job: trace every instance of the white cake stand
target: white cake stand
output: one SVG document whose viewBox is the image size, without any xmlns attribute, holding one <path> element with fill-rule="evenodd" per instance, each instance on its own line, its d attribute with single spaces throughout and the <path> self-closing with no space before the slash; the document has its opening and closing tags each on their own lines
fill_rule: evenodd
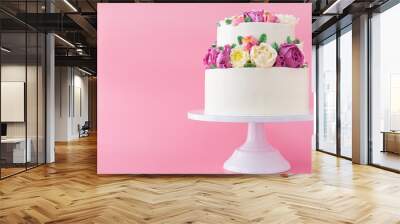
<svg viewBox="0 0 400 224">
<path fill-rule="evenodd" d="M 248 123 L 248 128 L 247 137 L 245 143 L 235 150 L 229 159 L 225 161 L 223 169 L 237 173 L 260 174 L 264 174 L 281 173 L 289 170 L 291 167 L 289 163 L 281 154 L 278 149 L 271 146 L 266 139 L 264 127 L 264 123 L 299 121 L 307 121 L 312 120 L 312 115 L 273 116 L 241 116 L 213 115 L 204 113 L 202 110 L 188 112 L 188 118 L 192 120 L 212 122 L 231 122 Z"/>
</svg>

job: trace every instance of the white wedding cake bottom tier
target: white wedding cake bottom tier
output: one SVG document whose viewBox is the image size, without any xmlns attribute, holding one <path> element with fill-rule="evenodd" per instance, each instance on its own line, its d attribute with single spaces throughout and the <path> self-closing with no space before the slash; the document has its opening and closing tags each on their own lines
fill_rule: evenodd
<svg viewBox="0 0 400 224">
<path fill-rule="evenodd" d="M 306 68 L 271 67 L 273 68 L 240 68 L 218 69 L 207 69 L 205 73 L 205 113 L 220 115 L 243 115 L 274 116 L 297 115 L 304 115 L 309 114 L 309 80 Z"/>
</svg>

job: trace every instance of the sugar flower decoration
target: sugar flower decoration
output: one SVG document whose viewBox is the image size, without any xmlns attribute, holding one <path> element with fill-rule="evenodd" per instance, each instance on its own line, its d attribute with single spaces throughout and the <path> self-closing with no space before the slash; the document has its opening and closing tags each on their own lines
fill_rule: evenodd
<svg viewBox="0 0 400 224">
<path fill-rule="evenodd" d="M 304 65 L 304 56 L 302 52 L 296 45 L 297 44 L 288 44 L 286 43 L 281 45 L 279 51 L 278 56 L 276 60 L 275 66 L 278 67 L 282 67 L 299 68 Z"/>
<path fill-rule="evenodd" d="M 282 14 L 276 14 L 277 19 L 278 17 L 279 23 L 294 25 L 296 25 L 298 23 L 299 19 L 296 17 L 292 15 Z"/>
<path fill-rule="evenodd" d="M 206 67 L 207 69 L 216 67 L 217 55 L 218 57 L 219 51 L 214 47 L 212 47 L 208 49 L 207 53 L 203 59 L 203 63 Z"/>
<path fill-rule="evenodd" d="M 214 47 L 210 47 L 207 52 L 203 59 L 203 63 L 206 67 L 207 68 L 211 68 L 216 67 L 218 53 L 219 53 L 218 49 L 217 49 Z"/>
<path fill-rule="evenodd" d="M 274 23 L 279 23 L 279 21 L 278 17 L 271 13 L 267 12 L 265 12 L 265 22 Z"/>
<path fill-rule="evenodd" d="M 255 38 L 252 36 L 248 36 L 241 38 L 240 43 L 241 41 L 241 44 L 244 48 L 245 50 L 250 51 L 250 50 L 253 46 L 258 45 L 259 41 Z"/>
<path fill-rule="evenodd" d="M 254 10 L 248 11 L 243 13 L 245 22 L 264 22 L 264 10 L 262 9 L 260 10 Z"/>
<path fill-rule="evenodd" d="M 219 68 L 231 68 L 232 66 L 230 60 L 231 46 L 229 45 L 225 45 L 223 50 L 218 53 L 216 60 L 216 67 Z"/>
<path fill-rule="evenodd" d="M 246 50 L 240 47 L 236 47 L 238 48 L 233 48 L 230 53 L 230 58 L 232 66 L 232 67 L 236 68 L 239 67 L 243 67 L 250 59 L 249 52 Z"/>
<path fill-rule="evenodd" d="M 244 16 L 242 15 L 238 15 L 240 16 L 234 16 L 232 20 L 232 24 L 235 26 L 239 25 L 239 24 L 244 22 Z"/>
<path fill-rule="evenodd" d="M 275 62 L 277 55 L 277 53 L 275 49 L 270 45 L 266 43 L 262 43 L 258 46 L 253 46 L 251 50 L 250 55 L 251 60 L 256 66 L 257 67 L 268 68 L 273 66 Z"/>
</svg>

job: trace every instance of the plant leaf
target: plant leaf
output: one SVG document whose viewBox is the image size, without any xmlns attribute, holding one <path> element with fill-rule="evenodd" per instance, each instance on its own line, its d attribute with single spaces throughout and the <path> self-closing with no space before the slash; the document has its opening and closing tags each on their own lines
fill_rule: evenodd
<svg viewBox="0 0 400 224">
<path fill-rule="evenodd" d="M 259 40 L 260 43 L 265 43 L 267 40 L 267 35 L 264 33 L 260 35 Z"/>
<path fill-rule="evenodd" d="M 243 66 L 246 67 L 256 67 L 256 65 L 252 63 L 250 61 L 248 62 Z"/>
<path fill-rule="evenodd" d="M 242 42 L 243 37 L 242 36 L 238 36 L 237 39 L 239 44 L 240 44 L 241 46 Z"/>
<path fill-rule="evenodd" d="M 226 19 L 225 22 L 226 24 L 230 25 L 232 22 L 232 20 L 230 19 Z"/>
<path fill-rule="evenodd" d="M 275 41 L 272 45 L 273 48 L 278 52 L 279 52 L 279 47 L 277 43 Z"/>
<path fill-rule="evenodd" d="M 231 48 L 235 48 L 236 46 L 235 42 L 234 44 L 231 45 Z"/>
<path fill-rule="evenodd" d="M 291 44 L 292 42 L 291 37 L 289 36 L 287 36 L 287 40 L 286 38 L 288 44 Z"/>
<path fill-rule="evenodd" d="M 252 19 L 249 17 L 245 17 L 244 21 L 247 22 L 252 22 Z"/>
</svg>

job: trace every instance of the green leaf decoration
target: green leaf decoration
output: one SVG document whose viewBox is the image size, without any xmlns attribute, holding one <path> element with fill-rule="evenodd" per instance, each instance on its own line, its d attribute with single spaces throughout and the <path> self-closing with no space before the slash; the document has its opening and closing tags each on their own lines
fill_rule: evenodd
<svg viewBox="0 0 400 224">
<path fill-rule="evenodd" d="M 279 46 L 275 41 L 272 45 L 273 48 L 278 52 L 279 52 Z"/>
<path fill-rule="evenodd" d="M 296 38 L 293 42 L 295 44 L 300 44 L 300 40 Z"/>
<path fill-rule="evenodd" d="M 260 43 L 266 43 L 267 39 L 267 35 L 264 33 L 260 35 L 259 40 Z"/>
<path fill-rule="evenodd" d="M 222 51 L 223 49 L 224 51 L 224 47 L 221 46 L 217 48 Z"/>
<path fill-rule="evenodd" d="M 215 64 L 214 64 L 209 67 L 212 69 L 213 69 L 217 68 Z"/>
<path fill-rule="evenodd" d="M 245 17 L 244 22 L 252 22 L 252 19 L 249 17 Z"/>
<path fill-rule="evenodd" d="M 226 19 L 225 22 L 228 26 L 229 25 L 232 23 L 232 20 L 230 19 Z"/>
<path fill-rule="evenodd" d="M 287 36 L 287 40 L 286 38 L 288 44 L 291 44 L 292 42 L 291 37 L 289 36 Z"/>
<path fill-rule="evenodd" d="M 255 67 L 257 66 L 253 63 L 249 61 L 243 66 L 248 68 L 251 67 Z"/>
<path fill-rule="evenodd" d="M 239 44 L 240 44 L 241 46 L 242 42 L 243 37 L 242 36 L 238 36 L 237 39 Z"/>
<path fill-rule="evenodd" d="M 237 45 L 235 43 L 231 45 L 231 48 L 235 48 Z"/>
</svg>

